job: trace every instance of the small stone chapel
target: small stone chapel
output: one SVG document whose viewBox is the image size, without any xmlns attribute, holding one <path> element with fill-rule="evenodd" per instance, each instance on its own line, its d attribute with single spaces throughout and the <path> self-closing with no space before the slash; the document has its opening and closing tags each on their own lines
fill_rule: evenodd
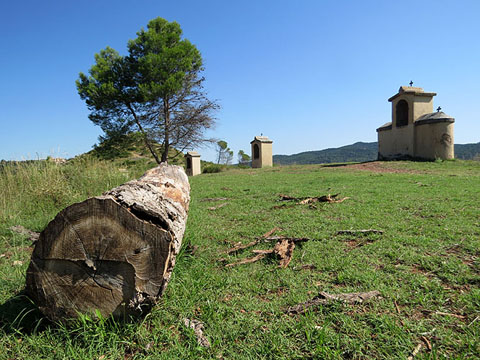
<svg viewBox="0 0 480 360">
<path fill-rule="evenodd" d="M 378 134 L 378 160 L 403 159 L 407 158 L 431 160 L 440 159 L 454 159 L 454 123 L 455 119 L 442 112 L 440 106 L 435 113 L 433 107 L 433 97 L 438 94 L 431 92 L 425 92 L 422 88 L 410 86 L 401 86 L 398 92 L 387 100 L 392 103 L 392 121 L 383 125 L 376 130 Z"/>
<path fill-rule="evenodd" d="M 201 174 L 201 167 L 200 156 L 197 152 L 193 151 L 189 151 L 185 156 L 186 160 L 186 174 L 189 176 L 195 176 Z"/>
<path fill-rule="evenodd" d="M 273 166 L 272 143 L 274 142 L 267 137 L 262 135 L 263 136 L 255 136 L 254 140 L 251 143 L 251 149 L 252 157 L 251 155 L 252 163 L 252 168 L 256 168 L 269 167 Z"/>
</svg>

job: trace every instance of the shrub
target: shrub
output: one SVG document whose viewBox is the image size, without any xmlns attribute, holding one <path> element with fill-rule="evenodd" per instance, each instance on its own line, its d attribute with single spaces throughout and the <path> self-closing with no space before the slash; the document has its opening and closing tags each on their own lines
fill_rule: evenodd
<svg viewBox="0 0 480 360">
<path fill-rule="evenodd" d="M 225 170 L 225 166 L 224 165 L 216 164 L 211 164 L 213 165 L 209 165 L 203 168 L 202 173 L 217 173 L 221 172 Z"/>
</svg>

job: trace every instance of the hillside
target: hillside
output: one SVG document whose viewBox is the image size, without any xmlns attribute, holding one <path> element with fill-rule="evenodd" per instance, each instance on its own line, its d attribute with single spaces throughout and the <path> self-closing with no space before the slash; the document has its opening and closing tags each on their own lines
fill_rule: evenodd
<svg viewBox="0 0 480 360">
<path fill-rule="evenodd" d="M 464 144 L 456 144 L 455 147 L 455 158 L 466 160 L 479 160 L 480 158 L 480 142 L 476 143 Z"/>
<path fill-rule="evenodd" d="M 340 147 L 314 151 L 309 151 L 291 155 L 274 155 L 273 159 L 275 164 L 285 165 L 298 164 L 312 164 L 329 163 L 352 162 L 360 162 L 376 160 L 378 151 L 377 142 L 366 143 L 364 142 L 358 142 L 353 144 Z M 455 144 L 455 157 L 459 159 L 470 160 L 480 157 L 480 142 L 469 144 Z"/>
<path fill-rule="evenodd" d="M 363 142 L 358 142 L 353 144 L 336 148 L 330 148 L 322 150 L 304 152 L 291 155 L 274 155 L 273 160 L 275 164 L 287 165 L 292 164 L 312 164 L 327 163 L 350 162 L 359 162 L 375 160 L 377 157 L 378 148 L 376 142 L 367 143 Z"/>
<path fill-rule="evenodd" d="M 101 160 L 113 160 L 136 161 L 147 161 L 153 164 L 155 163 L 151 154 L 144 142 L 141 134 L 137 132 L 126 134 L 108 138 L 99 137 L 99 143 L 94 145 L 92 150 L 79 156 L 93 156 Z M 169 156 L 169 163 L 176 165 L 184 165 L 184 154 L 173 147 L 170 147 Z M 157 154 L 161 155 L 162 146 L 154 141 L 153 146 Z"/>
</svg>

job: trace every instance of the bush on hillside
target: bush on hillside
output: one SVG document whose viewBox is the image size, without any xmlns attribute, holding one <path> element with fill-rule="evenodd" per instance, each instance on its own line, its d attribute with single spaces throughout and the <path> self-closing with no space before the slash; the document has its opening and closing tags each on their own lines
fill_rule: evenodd
<svg viewBox="0 0 480 360">
<path fill-rule="evenodd" d="M 111 160 L 121 158 L 125 158 L 129 157 L 131 152 L 137 150 L 140 150 L 143 146 L 138 149 L 139 145 L 143 145 L 142 143 L 141 134 L 137 133 L 132 133 L 128 134 L 119 134 L 114 136 L 106 137 L 99 137 L 99 144 L 95 144 L 91 154 L 100 159 Z M 144 151 L 139 151 L 142 153 Z"/>
</svg>

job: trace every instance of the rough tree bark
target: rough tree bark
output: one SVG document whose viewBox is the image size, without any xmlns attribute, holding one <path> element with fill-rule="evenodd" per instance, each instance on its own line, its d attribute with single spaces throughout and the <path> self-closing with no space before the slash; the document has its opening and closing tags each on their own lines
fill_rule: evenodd
<svg viewBox="0 0 480 360">
<path fill-rule="evenodd" d="M 89 313 L 95 315 L 96 309 L 105 317 L 112 315 L 117 316 L 136 315 L 149 309 L 162 294 L 170 278 L 181 244 L 186 223 L 190 196 L 190 188 L 186 174 L 181 167 L 163 164 L 148 171 L 139 179 L 128 182 L 103 194 L 65 208 L 50 222 L 40 236 L 32 255 L 31 262 L 27 271 L 26 289 L 41 311 L 51 320 L 60 321 L 75 317 L 80 313 Z"/>
</svg>

